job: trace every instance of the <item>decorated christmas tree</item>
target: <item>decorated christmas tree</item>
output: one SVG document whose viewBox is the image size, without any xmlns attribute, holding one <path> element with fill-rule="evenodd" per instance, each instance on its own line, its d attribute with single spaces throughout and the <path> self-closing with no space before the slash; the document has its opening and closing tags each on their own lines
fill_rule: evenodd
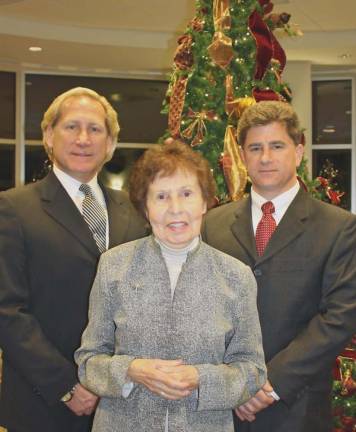
<svg viewBox="0 0 356 432">
<path fill-rule="evenodd" d="M 174 59 L 174 65 L 164 109 L 168 113 L 169 135 L 183 139 L 205 155 L 211 164 L 218 187 L 218 198 L 220 202 L 238 199 L 244 194 L 247 180 L 247 173 L 239 157 L 236 140 L 236 125 L 244 109 L 251 104 L 264 100 L 290 100 L 290 91 L 281 78 L 286 61 L 285 54 L 273 31 L 278 28 L 291 32 L 288 22 L 290 17 L 287 13 L 277 14 L 272 13 L 273 4 L 268 0 L 196 0 L 196 16 L 189 24 L 184 35 L 180 37 Z"/>
</svg>

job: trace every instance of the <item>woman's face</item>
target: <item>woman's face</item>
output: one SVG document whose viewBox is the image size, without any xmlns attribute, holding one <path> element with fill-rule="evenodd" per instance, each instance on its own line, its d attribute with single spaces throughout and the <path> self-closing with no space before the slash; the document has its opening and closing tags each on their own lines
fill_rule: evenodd
<svg viewBox="0 0 356 432">
<path fill-rule="evenodd" d="M 189 244 L 200 232 L 203 215 L 206 213 L 207 207 L 205 200 L 203 198 L 200 186 L 196 174 L 184 170 L 178 169 L 174 174 L 168 177 L 162 177 L 158 174 L 155 179 L 150 185 L 148 189 L 146 208 L 146 214 L 156 238 L 169 247 L 177 249 L 183 248 Z"/>
</svg>

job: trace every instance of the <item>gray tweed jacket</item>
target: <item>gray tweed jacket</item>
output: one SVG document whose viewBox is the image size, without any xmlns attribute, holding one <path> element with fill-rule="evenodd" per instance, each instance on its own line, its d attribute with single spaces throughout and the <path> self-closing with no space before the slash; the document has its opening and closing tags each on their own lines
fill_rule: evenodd
<svg viewBox="0 0 356 432">
<path fill-rule="evenodd" d="M 79 367 L 79 376 L 82 384 L 102 397 L 95 415 L 93 430 L 99 432 L 130 432 L 134 431 L 163 432 L 167 407 L 169 412 L 169 432 L 233 432 L 232 408 L 248 400 L 267 381 L 256 302 L 256 283 L 250 269 L 239 261 L 201 242 L 195 250 L 189 253 L 178 280 L 172 301 L 168 272 L 159 247 L 151 236 L 114 248 L 102 255 L 96 279 L 90 296 L 89 323 L 82 337 L 82 345 L 77 351 L 75 357 Z M 199 371 L 200 381 L 199 391 L 180 401 L 169 401 L 153 394 L 141 384 L 136 386 L 127 398 L 121 396 L 128 366 L 134 358 L 184 359 L 185 363 L 195 365 Z"/>
</svg>

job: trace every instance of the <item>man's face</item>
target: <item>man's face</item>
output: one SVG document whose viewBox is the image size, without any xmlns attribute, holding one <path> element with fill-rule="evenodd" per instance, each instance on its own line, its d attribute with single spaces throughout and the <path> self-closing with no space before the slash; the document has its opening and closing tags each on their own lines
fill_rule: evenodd
<svg viewBox="0 0 356 432">
<path fill-rule="evenodd" d="M 302 159 L 304 149 L 302 144 L 295 145 L 293 141 L 288 134 L 285 125 L 277 122 L 273 122 L 264 126 L 260 126 L 252 127 L 247 133 L 245 143 L 241 155 L 251 179 L 254 190 L 266 199 L 272 199 L 291 188 L 295 184 L 296 178 L 296 169 L 299 165 Z"/>
<path fill-rule="evenodd" d="M 86 96 L 70 97 L 62 103 L 61 114 L 59 119 L 54 127 L 49 127 L 46 133 L 46 140 L 49 148 L 53 149 L 52 156 L 54 164 L 69 175 L 81 182 L 89 182 L 100 169 L 112 147 L 112 140 L 108 133 L 105 121 L 105 110 L 99 102 Z"/>
</svg>

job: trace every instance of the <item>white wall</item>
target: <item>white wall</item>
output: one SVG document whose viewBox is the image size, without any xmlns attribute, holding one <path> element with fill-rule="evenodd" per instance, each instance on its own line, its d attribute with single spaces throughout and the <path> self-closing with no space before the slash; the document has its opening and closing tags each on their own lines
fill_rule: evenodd
<svg viewBox="0 0 356 432">
<path fill-rule="evenodd" d="M 306 143 L 305 154 L 308 160 L 308 169 L 311 174 L 311 160 L 312 152 L 311 154 L 312 134 L 312 87 L 311 66 L 311 62 L 306 62 L 288 61 L 282 77 L 292 90 L 293 96 L 292 104 L 298 115 L 302 126 L 305 130 Z"/>
</svg>

